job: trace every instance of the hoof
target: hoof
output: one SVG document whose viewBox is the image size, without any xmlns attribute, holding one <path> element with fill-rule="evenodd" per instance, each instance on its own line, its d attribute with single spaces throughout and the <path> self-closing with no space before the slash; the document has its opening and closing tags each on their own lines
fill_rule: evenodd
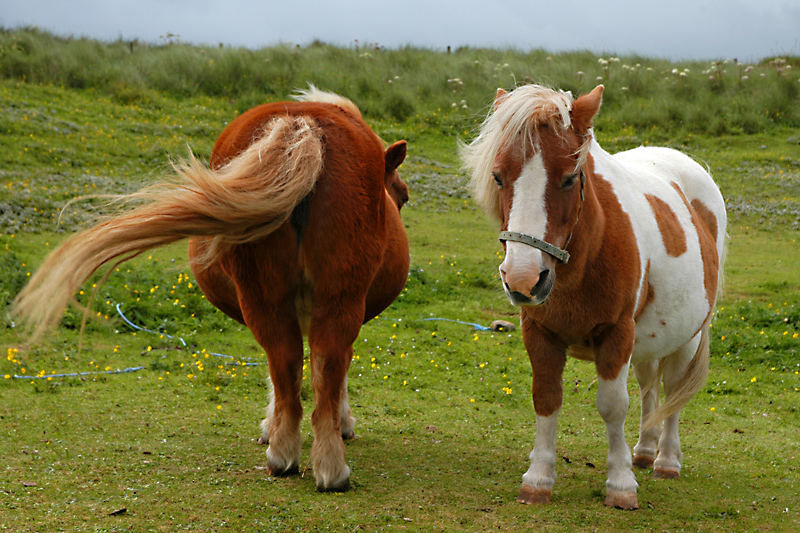
<svg viewBox="0 0 800 533">
<path fill-rule="evenodd" d="M 677 479 L 680 477 L 680 473 L 678 470 L 661 468 L 656 468 L 654 471 L 654 479 Z"/>
<path fill-rule="evenodd" d="M 654 458 L 642 455 L 633 455 L 633 466 L 643 469 L 647 469 L 651 468 L 654 462 Z"/>
<path fill-rule="evenodd" d="M 267 470 L 270 475 L 278 477 L 283 477 L 298 473 L 299 471 L 299 457 L 295 458 L 288 458 L 276 456 L 272 447 L 266 449 L 267 466 Z"/>
<path fill-rule="evenodd" d="M 625 510 L 634 510 L 638 509 L 638 500 L 636 492 L 608 492 L 604 504 L 607 506 Z"/>
<path fill-rule="evenodd" d="M 325 493 L 326 492 L 339 492 L 339 493 L 348 491 L 350 489 L 350 485 L 349 476 L 343 480 L 343 481 L 331 486 L 326 486 L 323 484 L 317 484 L 316 489 L 319 492 Z"/>
<path fill-rule="evenodd" d="M 267 471 L 269 475 L 276 477 L 285 477 L 299 473 L 298 465 L 292 464 L 284 468 L 276 468 L 269 465 L 267 467 Z"/>
<path fill-rule="evenodd" d="M 519 503 L 528 505 L 533 504 L 546 504 L 551 502 L 551 490 L 548 489 L 536 488 L 525 485 L 522 485 L 519 495 L 516 500 Z"/>
</svg>

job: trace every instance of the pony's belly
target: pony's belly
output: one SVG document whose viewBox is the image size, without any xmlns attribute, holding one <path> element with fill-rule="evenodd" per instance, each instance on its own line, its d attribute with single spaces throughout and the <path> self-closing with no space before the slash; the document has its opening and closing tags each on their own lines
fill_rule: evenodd
<svg viewBox="0 0 800 533">
<path fill-rule="evenodd" d="M 631 360 L 634 364 L 643 361 L 660 359 L 675 352 L 693 338 L 698 332 L 702 326 L 705 314 L 694 313 L 687 311 L 682 314 L 674 313 L 667 315 L 657 315 L 653 313 L 646 313 L 637 321 L 634 348 Z"/>
<path fill-rule="evenodd" d="M 636 334 L 632 361 L 658 359 L 672 354 L 689 341 L 698 333 L 709 314 L 714 295 L 709 296 L 705 276 L 710 275 L 716 276 L 716 271 L 707 273 L 701 257 L 697 236 L 688 227 L 685 232 L 686 250 L 677 257 L 663 253 L 661 241 L 656 238 L 645 240 L 642 245 L 649 268 L 648 286 L 648 299 L 636 320 Z"/>
</svg>

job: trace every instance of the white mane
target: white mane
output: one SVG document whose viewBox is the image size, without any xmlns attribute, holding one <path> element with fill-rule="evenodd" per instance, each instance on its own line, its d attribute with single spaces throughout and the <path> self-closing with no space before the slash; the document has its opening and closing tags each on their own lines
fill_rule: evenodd
<svg viewBox="0 0 800 533">
<path fill-rule="evenodd" d="M 525 145 L 535 145 L 537 127 L 544 122 L 557 131 L 562 131 L 571 125 L 570 112 L 572 108 L 573 98 L 570 92 L 558 91 L 539 85 L 525 85 L 501 96 L 499 102 L 483 122 L 478 136 L 468 145 L 462 145 L 460 150 L 464 166 L 471 174 L 470 183 L 475 200 L 488 213 L 498 218 L 500 217 L 497 187 L 491 174 L 497 155 L 500 151 L 515 142 L 519 142 L 518 136 L 529 141 Z M 588 144 L 581 148 L 581 165 L 588 150 Z"/>
<path fill-rule="evenodd" d="M 361 119 L 361 113 L 357 106 L 350 100 L 335 93 L 323 91 L 309 83 L 308 89 L 298 89 L 292 96 L 293 99 L 300 102 L 316 102 L 333 104 L 343 108 Z"/>
</svg>

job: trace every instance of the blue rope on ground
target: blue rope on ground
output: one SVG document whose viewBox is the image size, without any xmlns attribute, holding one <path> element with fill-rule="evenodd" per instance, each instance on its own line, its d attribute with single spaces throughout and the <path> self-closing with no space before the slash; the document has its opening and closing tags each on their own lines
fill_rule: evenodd
<svg viewBox="0 0 800 533">
<path fill-rule="evenodd" d="M 91 371 L 70 373 L 39 375 L 13 375 L 13 379 L 26 379 L 30 380 L 39 379 L 66 378 L 64 377 L 78 377 L 90 375 L 104 375 L 130 373 L 139 371 L 144 369 L 143 365 L 135 367 L 131 367 L 123 369 L 104 371 Z"/>
<path fill-rule="evenodd" d="M 474 323 L 466 322 L 458 320 L 445 318 L 426 318 L 422 320 L 429 321 L 445 321 L 452 322 L 464 325 L 472 326 L 474 329 L 482 331 L 491 331 L 491 328 L 489 327 Z"/>
<path fill-rule="evenodd" d="M 133 328 L 140 331 L 144 331 L 149 333 L 158 335 L 162 335 L 170 339 L 176 338 L 168 334 L 152 330 L 147 329 L 136 324 L 131 321 L 122 313 L 121 308 L 122 304 L 117 303 L 115 307 L 119 315 L 123 320 L 127 324 Z M 184 347 L 188 345 L 182 337 L 177 337 Z"/>
<path fill-rule="evenodd" d="M 121 309 L 122 304 L 118 303 L 115 307 L 119 315 L 127 325 L 137 330 L 146 332 L 157 335 L 166 337 L 170 339 L 176 338 L 181 342 L 184 347 L 188 346 L 184 339 L 179 336 L 173 336 L 165 333 L 147 329 L 134 323 L 124 315 Z M 221 358 L 225 358 L 237 361 L 228 364 L 238 366 L 256 366 L 264 364 L 264 361 L 249 362 L 243 363 L 240 361 L 253 361 L 253 358 L 239 358 L 229 355 L 213 352 L 207 352 L 209 355 Z"/>
<path fill-rule="evenodd" d="M 103 371 L 91 371 L 67 373 L 61 373 L 42 375 L 16 375 L 10 376 L 16 379 L 32 380 L 74 377 L 80 377 L 92 375 L 110 375 L 136 372 L 144 369 L 146 367 L 140 366 L 122 369 Z M 127 325 L 136 330 L 145 332 L 165 337 L 171 339 L 177 339 L 185 347 L 189 346 L 181 336 L 175 336 L 145 328 L 133 322 L 121 311 L 122 304 L 117 303 L 115 307 L 119 316 Z M 224 354 L 213 352 L 206 352 L 208 355 L 232 360 L 232 362 L 226 364 L 232 366 L 256 366 L 266 364 L 262 361 L 255 361 L 251 358 L 237 358 L 231 355 Z"/>
<path fill-rule="evenodd" d="M 229 365 L 236 366 L 256 366 L 266 364 L 262 361 L 250 362 L 241 362 L 242 360 L 249 361 L 253 360 L 250 358 L 242 358 L 238 359 L 232 356 L 213 352 L 205 352 L 212 356 L 223 358 L 235 359 L 239 362 L 229 363 Z"/>
</svg>

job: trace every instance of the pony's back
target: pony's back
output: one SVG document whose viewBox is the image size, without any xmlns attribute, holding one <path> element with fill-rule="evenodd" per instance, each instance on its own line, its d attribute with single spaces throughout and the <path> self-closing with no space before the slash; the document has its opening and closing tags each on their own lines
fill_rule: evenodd
<svg viewBox="0 0 800 533">
<path fill-rule="evenodd" d="M 639 147 L 633 149 L 617 153 L 613 157 L 628 166 L 641 169 L 659 176 L 666 181 L 677 184 L 702 221 L 715 239 L 721 266 L 724 262 L 727 219 L 724 200 L 718 187 L 707 169 L 687 155 L 677 150 L 665 147 Z M 720 267 L 719 282 L 721 283 L 722 271 Z"/>
</svg>

